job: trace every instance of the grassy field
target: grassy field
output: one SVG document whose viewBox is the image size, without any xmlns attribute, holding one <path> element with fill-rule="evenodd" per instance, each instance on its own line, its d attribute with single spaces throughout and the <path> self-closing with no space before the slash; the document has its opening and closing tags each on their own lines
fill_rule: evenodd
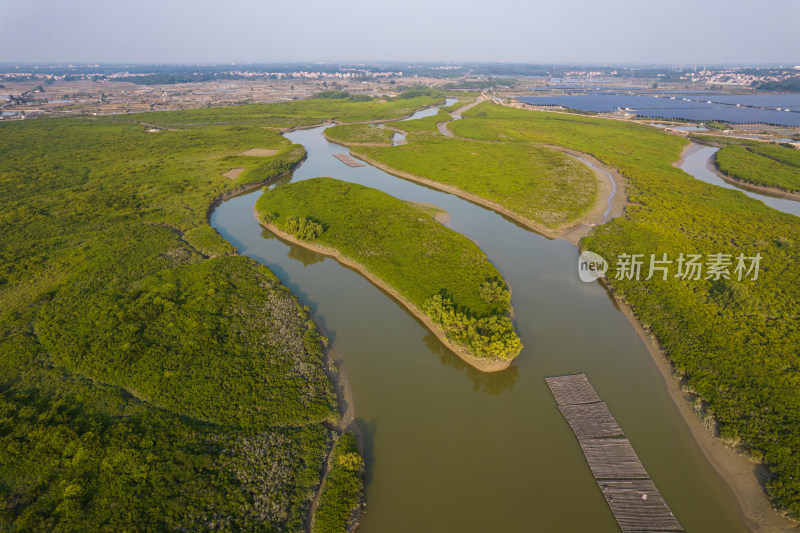
<svg viewBox="0 0 800 533">
<path fill-rule="evenodd" d="M 306 310 L 269 270 L 240 255 L 207 224 L 206 211 L 216 197 L 287 172 L 304 157 L 305 151 L 264 126 L 292 127 L 335 117 L 369 120 L 403 115 L 440 98 L 426 95 L 387 102 L 311 101 L 124 116 L 32 120 L 0 124 L 0 301 L 0 466 L 0 530 L 229 530 L 302 531 L 333 438 L 326 425 L 340 418 L 333 387 L 325 373 L 324 342 Z M 253 148 L 278 150 L 270 157 L 236 155 Z M 235 181 L 220 175 L 232 168 L 246 169 Z M 138 121 L 175 128 L 152 133 Z"/>
<path fill-rule="evenodd" d="M 707 185 L 672 166 L 687 141 L 644 126 L 618 121 L 512 109 L 483 103 L 467 113 L 468 118 L 450 125 L 458 135 L 494 140 L 553 143 L 583 151 L 620 170 L 628 178 L 631 204 L 622 216 L 598 228 L 580 245 L 605 257 L 613 266 L 607 275 L 614 292 L 630 304 L 646 328 L 654 334 L 688 387 L 705 400 L 708 412 L 717 418 L 721 438 L 741 442 L 753 456 L 763 461 L 772 472 L 765 486 L 776 505 L 798 517 L 800 513 L 800 355 L 800 332 L 798 328 L 800 292 L 800 224 L 796 218 L 771 209 L 738 191 Z M 672 275 L 664 282 L 659 274 L 646 281 L 647 261 L 640 279 L 617 279 L 619 254 L 667 255 L 674 262 L 680 254 L 730 254 L 734 261 L 740 252 L 747 257 L 762 256 L 759 278 L 739 281 L 732 271 L 729 279 L 707 279 L 705 270 L 700 280 L 676 279 L 677 265 L 672 264 Z"/>
<path fill-rule="evenodd" d="M 733 179 L 756 185 L 771 187 L 791 192 L 800 192 L 800 150 L 762 143 L 754 146 L 731 145 L 721 148 L 716 155 L 715 164 L 720 171 Z"/>
<path fill-rule="evenodd" d="M 558 151 L 531 143 L 500 143 L 450 138 L 432 132 L 441 118 L 432 117 L 413 121 L 397 123 L 397 128 L 415 130 L 419 124 L 418 133 L 410 134 L 405 145 L 394 147 L 359 146 L 354 152 L 380 162 L 392 168 L 449 185 L 494 202 L 516 214 L 548 229 L 558 229 L 579 219 L 590 210 L 596 200 L 598 187 L 596 179 L 592 171 L 575 159 Z M 454 120 L 449 126 L 462 122 Z"/>
<path fill-rule="evenodd" d="M 325 130 L 325 135 L 335 141 L 344 144 L 381 144 L 391 146 L 394 132 L 388 129 L 383 129 L 370 124 L 345 124 L 330 127 Z"/>
<path fill-rule="evenodd" d="M 363 266 L 378 279 L 386 283 L 440 326 L 448 340 L 466 348 L 472 356 L 490 359 L 511 359 L 519 353 L 521 344 L 507 315 L 510 311 L 510 296 L 500 274 L 476 245 L 463 236 L 437 223 L 428 213 L 378 190 L 329 178 L 316 178 L 278 187 L 264 194 L 255 206 L 261 218 L 302 239 L 337 250 L 345 257 Z M 308 225 L 319 224 L 319 231 L 310 234 L 304 233 Z"/>
<path fill-rule="evenodd" d="M 360 502 L 364 484 L 364 462 L 358 452 L 355 434 L 345 432 L 337 442 L 333 450 L 330 463 L 331 467 L 323 486 L 319 503 L 312 527 L 312 533 L 345 533 L 353 520 L 354 514 L 357 510 Z"/>
</svg>

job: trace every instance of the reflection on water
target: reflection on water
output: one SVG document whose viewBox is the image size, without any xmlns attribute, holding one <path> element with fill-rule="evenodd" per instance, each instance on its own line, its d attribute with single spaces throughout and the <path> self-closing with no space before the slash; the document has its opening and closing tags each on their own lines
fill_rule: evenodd
<svg viewBox="0 0 800 533">
<path fill-rule="evenodd" d="M 369 465 L 375 464 L 376 460 L 375 451 L 375 442 L 377 434 L 377 428 L 378 422 L 374 419 L 368 421 L 362 418 L 356 418 L 354 422 L 358 429 L 361 445 L 361 452 L 366 464 Z M 367 468 L 365 476 L 365 482 L 368 486 L 372 482 L 373 472 L 372 468 Z"/>
<path fill-rule="evenodd" d="M 519 377 L 519 369 L 514 363 L 504 371 L 487 373 L 480 371 L 468 364 L 454 353 L 445 347 L 435 335 L 429 333 L 422 339 L 430 351 L 438 356 L 441 363 L 466 374 L 473 381 L 473 390 L 482 392 L 490 395 L 494 395 L 511 390 Z"/>
<path fill-rule="evenodd" d="M 325 258 L 325 256 L 321 254 L 299 246 L 292 246 L 289 250 L 288 256 L 290 259 L 294 259 L 301 262 L 304 266 L 308 266 L 322 262 Z"/>
</svg>

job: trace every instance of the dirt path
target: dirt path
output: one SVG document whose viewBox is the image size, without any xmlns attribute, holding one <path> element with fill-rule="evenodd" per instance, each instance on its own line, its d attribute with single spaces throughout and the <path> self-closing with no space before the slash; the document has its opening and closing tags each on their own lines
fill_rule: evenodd
<svg viewBox="0 0 800 533">
<path fill-rule="evenodd" d="M 489 99 L 482 93 L 475 101 L 471 103 L 461 107 L 452 112 L 451 115 L 456 119 L 461 119 L 464 112 L 476 106 L 484 101 Z"/>
<path fill-rule="evenodd" d="M 447 128 L 447 125 L 449 121 L 444 121 L 446 122 L 441 122 L 437 123 L 437 128 L 440 133 L 445 136 L 453 138 L 456 136 Z"/>
<path fill-rule="evenodd" d="M 597 180 L 598 186 L 598 196 L 591 210 L 577 223 L 563 233 L 560 238 L 577 245 L 581 239 L 589 234 L 595 226 L 603 224 L 616 217 L 621 215 L 628 204 L 628 200 L 626 192 L 627 186 L 627 179 L 616 169 L 608 167 L 591 155 L 564 147 L 549 145 L 542 145 L 569 155 L 577 159 L 592 170 Z"/>
<path fill-rule="evenodd" d="M 488 99 L 483 93 L 476 100 L 476 101 L 461 107 L 451 113 L 452 118 L 451 120 L 437 123 L 438 131 L 443 135 L 454 138 L 457 137 L 448 129 L 447 124 L 453 120 L 457 120 L 462 118 L 463 113 Z"/>
</svg>

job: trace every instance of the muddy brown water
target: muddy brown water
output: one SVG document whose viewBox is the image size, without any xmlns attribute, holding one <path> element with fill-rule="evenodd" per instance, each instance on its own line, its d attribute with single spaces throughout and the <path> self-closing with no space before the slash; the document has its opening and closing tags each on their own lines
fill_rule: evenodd
<svg viewBox="0 0 800 533">
<path fill-rule="evenodd" d="M 212 213 L 211 224 L 243 253 L 266 265 L 311 309 L 340 356 L 352 389 L 356 421 L 363 434 L 367 467 L 366 507 L 359 533 L 458 532 L 615 532 L 620 531 L 589 469 L 578 442 L 558 410 L 543 378 L 573 372 L 585 372 L 624 430 L 647 470 L 687 532 L 747 532 L 734 496 L 704 456 L 668 394 L 664 380 L 640 338 L 599 283 L 582 283 L 577 276 L 577 248 L 564 241 L 547 239 L 483 207 L 387 174 L 373 167 L 349 168 L 331 156 L 348 149 L 325 140 L 318 128 L 287 133 L 289 140 L 305 145 L 309 157 L 293 175 L 272 186 L 319 176 L 329 176 L 378 188 L 402 199 L 435 204 L 450 212 L 449 226 L 475 240 L 512 285 L 516 327 L 526 347 L 507 371 L 484 375 L 454 356 L 404 308 L 357 273 L 324 256 L 281 241 L 255 221 L 252 210 L 261 190 L 226 200 Z"/>
</svg>

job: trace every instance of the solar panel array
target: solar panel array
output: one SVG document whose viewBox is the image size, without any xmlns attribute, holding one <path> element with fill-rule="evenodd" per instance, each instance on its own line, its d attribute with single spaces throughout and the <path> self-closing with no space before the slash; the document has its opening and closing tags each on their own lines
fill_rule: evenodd
<svg viewBox="0 0 800 533">
<path fill-rule="evenodd" d="M 800 95 L 717 95 L 660 97 L 640 95 L 588 94 L 538 97 L 519 97 L 519 101 L 538 106 L 556 106 L 590 112 L 605 113 L 624 111 L 648 118 L 676 119 L 700 122 L 717 121 L 735 124 L 764 124 L 788 127 L 800 127 Z"/>
<path fill-rule="evenodd" d="M 676 95 L 708 95 L 725 94 L 718 91 L 714 91 L 699 89 L 663 89 L 639 87 L 622 86 L 560 85 L 546 85 L 548 86 L 527 87 L 527 89 L 533 92 L 562 92 L 568 94 L 608 94 L 612 95 L 623 94 L 653 94 Z"/>
<path fill-rule="evenodd" d="M 711 95 L 706 99 L 716 103 L 729 105 L 781 110 L 789 109 L 791 111 L 800 112 L 800 94 L 760 94 L 756 95 Z M 689 99 L 695 99 L 695 96 L 688 96 Z"/>
</svg>

